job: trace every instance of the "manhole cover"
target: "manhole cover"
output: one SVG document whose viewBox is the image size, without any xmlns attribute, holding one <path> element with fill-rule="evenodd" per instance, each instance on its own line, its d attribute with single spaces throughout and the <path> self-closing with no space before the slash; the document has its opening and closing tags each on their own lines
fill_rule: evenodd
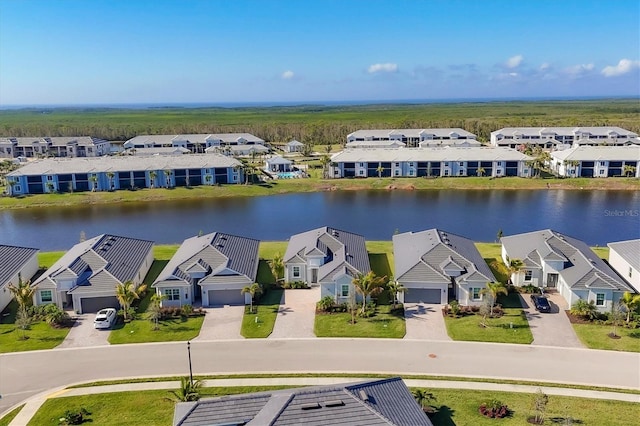
<svg viewBox="0 0 640 426">
<path fill-rule="evenodd" d="M 427 357 L 432 358 L 436 358 L 437 356 L 435 354 L 431 353 L 427 355 L 429 356 Z"/>
</svg>

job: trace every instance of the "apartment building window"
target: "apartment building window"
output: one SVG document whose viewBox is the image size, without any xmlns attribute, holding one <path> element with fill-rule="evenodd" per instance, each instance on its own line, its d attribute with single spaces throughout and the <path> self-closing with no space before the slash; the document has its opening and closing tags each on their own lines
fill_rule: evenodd
<svg viewBox="0 0 640 426">
<path fill-rule="evenodd" d="M 295 278 L 300 278 L 300 267 L 298 266 L 293 266 L 292 271 L 292 276 Z"/>
<path fill-rule="evenodd" d="M 603 293 L 596 293 L 596 306 L 604 306 L 605 304 L 605 294 Z"/>
<path fill-rule="evenodd" d="M 459 162 L 459 166 L 462 167 L 464 167 L 464 162 Z"/>
<path fill-rule="evenodd" d="M 394 175 L 396 176 L 400 176 L 400 170 L 396 170 L 398 169 L 394 170 Z"/>
<path fill-rule="evenodd" d="M 359 170 L 358 172 L 359 176 L 364 176 L 364 170 Z"/>
<path fill-rule="evenodd" d="M 363 162 L 359 163 L 359 167 L 365 167 L 365 163 L 361 163 Z"/>
</svg>

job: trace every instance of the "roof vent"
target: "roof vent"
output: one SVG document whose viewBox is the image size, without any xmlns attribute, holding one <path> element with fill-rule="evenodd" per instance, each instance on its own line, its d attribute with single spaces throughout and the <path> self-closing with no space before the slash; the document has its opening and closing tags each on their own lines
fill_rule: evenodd
<svg viewBox="0 0 640 426">
<path fill-rule="evenodd" d="M 219 243 L 215 245 L 217 246 L 216 247 L 222 248 L 225 246 L 223 244 Z"/>
<path fill-rule="evenodd" d="M 334 407 L 343 406 L 346 404 L 341 400 L 327 400 L 329 401 L 325 401 L 325 407 Z"/>
<path fill-rule="evenodd" d="M 369 396 L 367 394 L 364 390 L 359 390 L 359 396 L 361 400 L 367 402 L 369 400 Z"/>
<path fill-rule="evenodd" d="M 317 402 L 313 403 L 302 404 L 300 407 L 301 410 L 308 410 L 317 409 L 321 408 L 321 405 Z"/>
</svg>

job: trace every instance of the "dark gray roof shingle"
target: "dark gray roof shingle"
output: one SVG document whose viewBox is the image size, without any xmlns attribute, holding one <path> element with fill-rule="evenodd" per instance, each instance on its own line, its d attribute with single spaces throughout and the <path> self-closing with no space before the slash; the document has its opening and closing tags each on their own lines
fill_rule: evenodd
<svg viewBox="0 0 640 426">
<path fill-rule="evenodd" d="M 38 253 L 38 249 L 5 245 L 0 245 L 0 286 L 4 286 L 10 278 L 20 271 L 31 258 Z M 14 283 L 12 284 L 16 285 L 19 283 Z"/>
</svg>

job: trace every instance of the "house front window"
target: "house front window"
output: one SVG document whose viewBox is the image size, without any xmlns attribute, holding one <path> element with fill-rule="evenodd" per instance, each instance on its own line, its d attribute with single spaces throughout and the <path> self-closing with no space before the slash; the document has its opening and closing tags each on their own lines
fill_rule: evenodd
<svg viewBox="0 0 640 426">
<path fill-rule="evenodd" d="M 167 299 L 167 300 L 174 301 L 180 300 L 180 290 L 178 289 L 165 289 L 164 293 Z"/>
<path fill-rule="evenodd" d="M 479 288 L 471 288 L 472 300 L 476 301 L 481 300 L 481 289 Z"/>
<path fill-rule="evenodd" d="M 603 293 L 596 293 L 596 306 L 604 306 L 605 304 L 605 294 Z"/>
<path fill-rule="evenodd" d="M 348 297 L 349 295 L 349 285 L 347 284 L 343 284 L 341 287 L 341 297 Z"/>
<path fill-rule="evenodd" d="M 298 266 L 294 266 L 292 269 L 292 274 L 293 278 L 300 278 L 300 267 Z"/>
<path fill-rule="evenodd" d="M 524 270 L 525 274 L 524 281 L 531 281 L 532 279 L 532 271 L 530 270 Z"/>
<path fill-rule="evenodd" d="M 49 303 L 53 301 L 52 296 L 52 291 L 50 290 L 41 290 L 40 293 L 40 298 L 42 303 Z"/>
</svg>

